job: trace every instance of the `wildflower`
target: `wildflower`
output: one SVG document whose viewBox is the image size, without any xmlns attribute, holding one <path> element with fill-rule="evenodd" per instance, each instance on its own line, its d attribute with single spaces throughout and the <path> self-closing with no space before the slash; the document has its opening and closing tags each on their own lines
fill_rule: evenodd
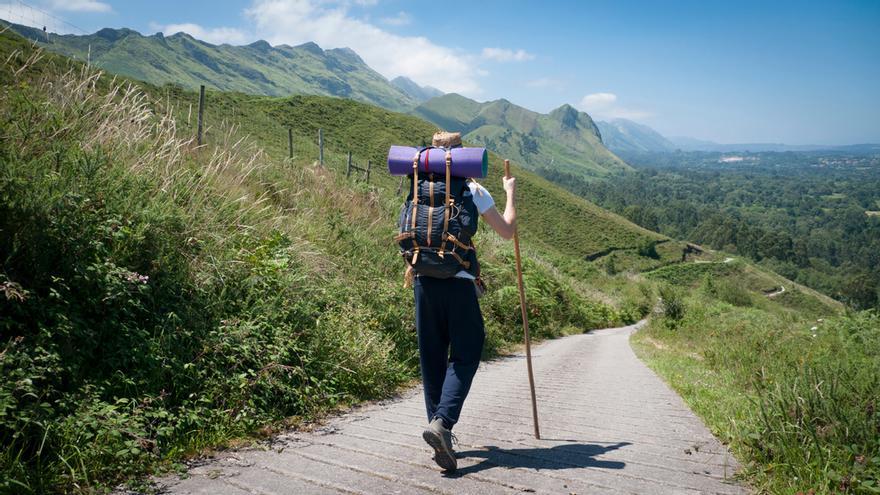
<svg viewBox="0 0 880 495">
<path fill-rule="evenodd" d="M 136 272 L 129 272 L 125 274 L 125 278 L 128 282 L 133 283 L 147 284 L 150 278 L 146 275 L 139 274 Z"/>
</svg>

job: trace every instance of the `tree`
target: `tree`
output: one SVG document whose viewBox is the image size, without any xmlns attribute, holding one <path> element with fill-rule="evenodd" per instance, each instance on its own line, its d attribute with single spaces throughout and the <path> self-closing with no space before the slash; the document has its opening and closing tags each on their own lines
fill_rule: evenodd
<svg viewBox="0 0 880 495">
<path fill-rule="evenodd" d="M 877 280 L 864 273 L 849 277 L 842 287 L 842 298 L 849 304 L 858 309 L 868 309 L 880 306 L 878 299 L 878 284 Z"/>
</svg>

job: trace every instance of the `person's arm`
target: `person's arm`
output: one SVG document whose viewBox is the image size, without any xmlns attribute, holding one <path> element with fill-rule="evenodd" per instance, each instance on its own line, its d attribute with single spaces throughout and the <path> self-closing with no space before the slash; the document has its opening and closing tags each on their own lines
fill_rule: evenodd
<svg viewBox="0 0 880 495">
<path fill-rule="evenodd" d="M 515 177 L 503 178 L 503 184 L 506 194 L 506 204 L 503 217 L 493 205 L 481 215 L 485 220 L 503 239 L 511 239 L 515 233 L 516 225 L 515 194 Z"/>
</svg>

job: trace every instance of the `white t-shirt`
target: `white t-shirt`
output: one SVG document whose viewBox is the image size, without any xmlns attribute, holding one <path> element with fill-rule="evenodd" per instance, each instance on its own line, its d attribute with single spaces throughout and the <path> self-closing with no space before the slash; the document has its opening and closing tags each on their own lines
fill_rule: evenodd
<svg viewBox="0 0 880 495">
<path fill-rule="evenodd" d="M 480 216 L 494 206 L 494 201 L 490 193 L 481 185 L 474 181 L 469 181 L 468 184 L 470 191 L 473 196 L 473 200 Z M 456 278 L 474 279 L 474 276 L 466 271 L 462 270 L 455 275 Z"/>
</svg>

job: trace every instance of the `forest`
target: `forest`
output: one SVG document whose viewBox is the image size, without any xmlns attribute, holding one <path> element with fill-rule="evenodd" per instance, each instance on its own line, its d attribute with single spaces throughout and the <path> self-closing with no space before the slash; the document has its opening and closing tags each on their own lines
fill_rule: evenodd
<svg viewBox="0 0 880 495">
<path fill-rule="evenodd" d="M 880 156 L 825 152 L 720 153 L 672 152 L 629 154 L 622 157 L 637 169 L 635 173 L 616 175 L 600 181 L 587 182 L 571 175 L 544 168 L 541 175 L 649 229 L 671 236 L 747 257 L 789 278 L 821 291 L 858 309 L 880 307 Z"/>
</svg>

